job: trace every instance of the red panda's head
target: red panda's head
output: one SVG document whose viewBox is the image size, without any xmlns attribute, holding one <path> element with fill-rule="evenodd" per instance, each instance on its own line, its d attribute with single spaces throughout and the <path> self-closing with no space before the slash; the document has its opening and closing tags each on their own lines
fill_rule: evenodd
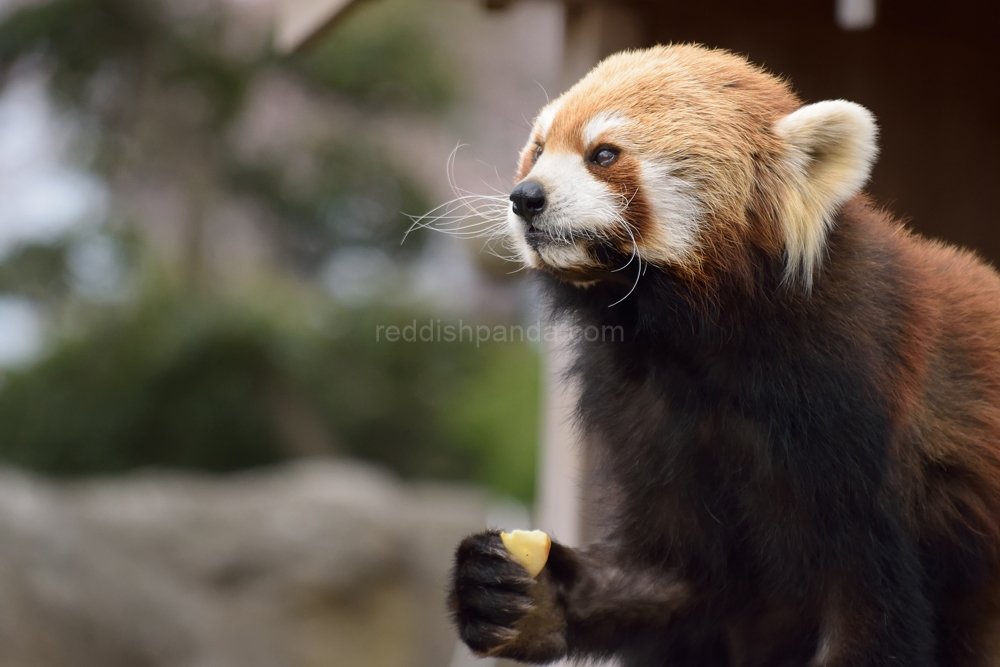
<svg viewBox="0 0 1000 667">
<path fill-rule="evenodd" d="M 573 87 L 541 110 L 522 154 L 507 222 L 515 249 L 526 264 L 580 285 L 593 284 L 633 260 L 696 280 L 738 268 L 750 245 L 785 259 L 785 277 L 808 286 L 821 259 L 832 214 L 858 191 L 867 179 L 876 151 L 876 126 L 870 112 L 853 103 L 837 100 L 803 106 L 784 82 L 730 53 L 693 46 L 668 46 L 616 54 L 605 60 Z"/>
</svg>

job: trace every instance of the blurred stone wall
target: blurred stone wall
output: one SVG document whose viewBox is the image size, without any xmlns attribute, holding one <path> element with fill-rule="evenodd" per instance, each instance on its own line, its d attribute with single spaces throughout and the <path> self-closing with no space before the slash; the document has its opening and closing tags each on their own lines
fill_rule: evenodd
<svg viewBox="0 0 1000 667">
<path fill-rule="evenodd" d="M 376 470 L 356 464 L 317 460 L 223 478 L 153 472 L 97 481 L 56 483 L 5 470 L 0 478 L 0 666 L 63 667 L 440 667 L 450 663 L 456 640 L 445 613 L 444 590 L 454 546 L 463 535 L 484 526 L 486 498 L 474 490 L 440 486 L 405 486 Z"/>
</svg>

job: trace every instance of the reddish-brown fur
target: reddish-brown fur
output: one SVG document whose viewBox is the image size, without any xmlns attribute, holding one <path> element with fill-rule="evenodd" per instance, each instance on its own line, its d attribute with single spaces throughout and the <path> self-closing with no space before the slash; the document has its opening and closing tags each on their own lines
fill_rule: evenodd
<svg viewBox="0 0 1000 667">
<path fill-rule="evenodd" d="M 664 64 L 656 52 L 637 52 L 641 59 L 608 60 L 553 104 L 561 104 L 560 111 L 546 135 L 545 150 L 584 153 L 581 132 L 587 121 L 605 108 L 620 110 L 643 126 L 643 135 L 628 137 L 637 141 L 635 152 L 653 151 L 682 161 L 679 176 L 687 175 L 683 162 L 699 162 L 697 156 L 712 156 L 715 163 L 725 165 L 726 175 L 705 196 L 712 204 L 705 229 L 704 246 L 690 265 L 671 267 L 691 280 L 702 283 L 737 276 L 746 283 L 752 280 L 739 249 L 749 235 L 761 249 L 778 256 L 782 251 L 776 203 L 785 188 L 780 171 L 776 166 L 783 148 L 770 129 L 775 121 L 802 105 L 786 83 L 728 53 L 686 46 L 670 47 L 672 61 Z M 633 199 L 626 213 L 652 248 L 657 244 L 657 232 L 650 219 L 631 152 L 627 152 L 605 177 Z M 520 159 L 516 182 L 526 178 L 532 167 L 533 147 L 543 140 L 536 128 Z M 644 97 L 655 94 L 673 110 L 668 117 L 643 104 Z M 708 173 L 720 169 L 714 164 L 705 166 Z M 622 251 L 628 253 L 627 237 L 623 237 Z"/>
<path fill-rule="evenodd" d="M 613 165 L 586 167 L 595 179 L 632 198 L 623 212 L 640 236 L 638 246 L 648 267 L 618 304 L 631 282 L 615 271 L 633 248 L 626 233 L 596 239 L 586 250 L 597 265 L 553 266 L 537 260 L 557 311 L 585 324 L 623 327 L 627 343 L 578 342 L 576 372 L 582 386 L 577 415 L 591 442 L 607 521 L 603 539 L 578 551 L 554 543 L 550 563 L 536 582 L 511 563 L 494 532 L 471 536 L 459 548 L 451 602 L 462 637 L 478 652 L 541 662 L 567 655 L 617 655 L 629 666 L 649 665 L 986 667 L 1000 665 L 1000 276 L 972 254 L 912 234 L 850 185 L 866 174 L 870 154 L 851 128 L 865 129 L 864 113 L 833 104 L 831 112 L 801 121 L 801 104 L 784 83 L 731 54 L 692 47 L 670 47 L 614 57 L 561 97 L 550 128 L 538 127 L 522 157 L 518 180 L 533 178 L 534 148 L 587 157 L 582 135 L 589 120 L 610 109 L 635 122 L 598 140 L 622 151 Z M 643 182 L 642 164 L 668 158 L 676 175 L 699 184 L 699 244 L 680 260 L 658 250 L 665 228 L 653 215 L 654 188 Z M 803 277 L 787 270 L 798 254 L 808 256 Z M 780 125 L 794 113 L 799 124 Z"/>
</svg>

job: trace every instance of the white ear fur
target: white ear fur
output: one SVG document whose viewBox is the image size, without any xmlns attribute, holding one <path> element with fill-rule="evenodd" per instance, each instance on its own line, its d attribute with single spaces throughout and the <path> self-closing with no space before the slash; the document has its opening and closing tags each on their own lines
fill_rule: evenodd
<svg viewBox="0 0 1000 667">
<path fill-rule="evenodd" d="M 793 182 L 785 196 L 782 213 L 787 258 L 786 279 L 800 279 L 807 289 L 811 286 L 814 271 L 822 259 L 827 235 L 837 209 L 860 190 L 868 178 L 877 153 L 877 126 L 873 115 L 862 106 L 843 100 L 832 100 L 806 105 L 778 121 L 775 127 L 777 133 L 787 144 L 787 160 Z"/>
</svg>

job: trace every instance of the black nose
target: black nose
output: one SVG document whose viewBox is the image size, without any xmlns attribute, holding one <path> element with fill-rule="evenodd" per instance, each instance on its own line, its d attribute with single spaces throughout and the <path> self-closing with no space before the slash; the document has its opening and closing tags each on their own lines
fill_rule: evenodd
<svg viewBox="0 0 1000 667">
<path fill-rule="evenodd" d="M 517 185 L 510 194 L 510 199 L 513 203 L 513 209 L 514 213 L 530 223 L 534 217 L 543 211 L 546 205 L 545 193 L 540 184 L 534 181 L 524 181 Z"/>
</svg>

